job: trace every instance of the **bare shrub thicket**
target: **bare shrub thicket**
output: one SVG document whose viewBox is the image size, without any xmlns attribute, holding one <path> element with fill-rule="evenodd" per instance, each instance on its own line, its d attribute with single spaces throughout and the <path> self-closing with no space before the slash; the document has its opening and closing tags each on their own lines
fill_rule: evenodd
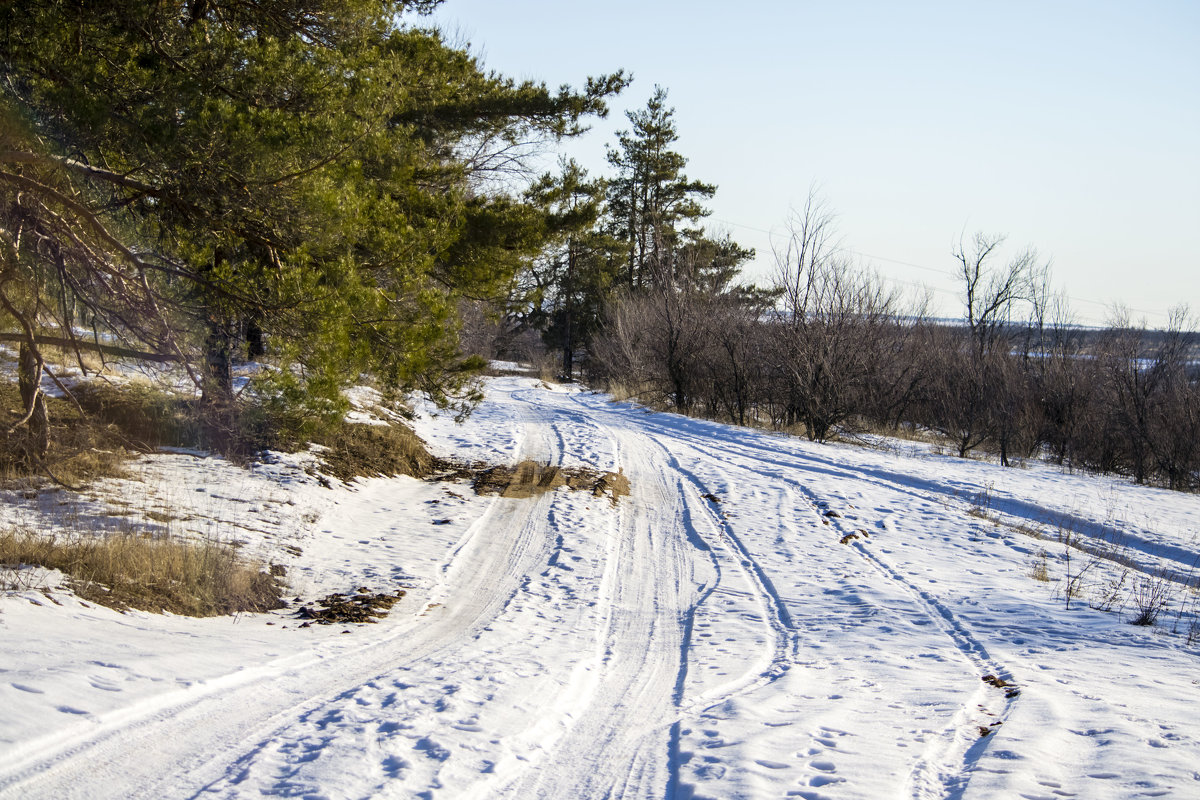
<svg viewBox="0 0 1200 800">
<path fill-rule="evenodd" d="M 1176 489 L 1191 489 L 1200 485 L 1200 384 L 1198 380 L 1196 323 L 1184 307 L 1173 311 L 1167 330 L 1155 334 L 1129 325 L 1126 313 L 1119 311 L 1100 349 L 1103 437 L 1089 443 L 1098 449 L 1086 452 L 1085 463 L 1096 468 L 1128 474 L 1139 482 L 1157 481 Z"/>
<path fill-rule="evenodd" d="M 761 399 L 762 379 L 761 342 L 765 332 L 755 302 L 733 293 L 711 295 L 678 287 L 661 286 L 647 291 L 621 294 L 610 306 L 607 327 L 594 343 L 589 366 L 592 377 L 610 384 L 620 384 L 626 392 L 650 404 L 689 413 L 701 413 L 743 424 L 755 421 Z"/>
<path fill-rule="evenodd" d="M 787 242 L 777 252 L 775 285 L 766 291 L 726 285 L 708 286 L 662 281 L 647 289 L 622 295 L 610 305 L 605 333 L 594 342 L 590 369 L 593 376 L 637 394 L 645 402 L 744 424 L 760 424 L 782 429 L 800 428 L 810 439 L 823 440 L 859 421 L 879 415 L 899 425 L 920 381 L 918 337 L 919 323 L 901 307 L 897 293 L 887 290 L 879 278 L 852 265 L 830 245 L 831 216 L 812 198 L 803 210 L 794 215 Z"/>
<path fill-rule="evenodd" d="M 904 325 L 898 293 L 885 287 L 880 278 L 855 267 L 847 257 L 835 251 L 830 243 L 832 217 L 812 196 L 804 208 L 792 215 L 787 243 L 776 251 L 775 286 L 781 297 L 779 311 L 771 321 L 771 362 L 778 374 L 781 392 L 772 399 L 777 408 L 774 417 L 786 427 L 801 425 L 809 439 L 824 441 L 838 428 L 866 412 L 883 365 L 904 353 L 896 347 L 898 328 Z"/>
<path fill-rule="evenodd" d="M 791 220 L 788 237 L 777 250 L 773 291 L 759 294 L 665 282 L 621 295 L 608 306 L 606 327 L 594 343 L 588 365 L 591 376 L 649 404 L 727 421 L 797 431 L 818 442 L 862 428 L 886 431 L 916 430 L 938 434 L 963 458 L 979 450 L 1007 465 L 1026 458 L 1046 458 L 1067 467 L 1127 476 L 1139 482 L 1192 491 L 1200 486 L 1200 336 L 1195 319 L 1183 308 L 1174 311 L 1164 332 L 1134 325 L 1119 311 L 1106 331 L 1074 325 L 1064 298 L 1051 292 L 1049 264 L 1028 248 L 1007 259 L 1001 255 L 1002 237 L 978 235 L 956 248 L 966 325 L 935 322 L 874 275 L 849 261 L 833 242 L 831 215 L 812 198 Z"/>
</svg>

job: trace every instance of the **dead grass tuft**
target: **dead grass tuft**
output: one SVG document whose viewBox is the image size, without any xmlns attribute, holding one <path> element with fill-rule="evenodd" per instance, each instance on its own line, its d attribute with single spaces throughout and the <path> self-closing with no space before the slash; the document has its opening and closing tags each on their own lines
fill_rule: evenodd
<svg viewBox="0 0 1200 800">
<path fill-rule="evenodd" d="M 495 494 L 509 498 L 527 498 L 554 490 L 567 484 L 567 476 L 565 471 L 558 467 L 525 460 L 514 466 L 501 465 L 487 468 L 475 473 L 473 487 L 478 494 Z"/>
<path fill-rule="evenodd" d="M 600 475 L 592 489 L 594 495 L 599 496 L 603 494 L 608 494 L 614 506 L 621 497 L 628 496 L 631 492 L 631 483 L 621 470 L 617 472 L 606 472 Z"/>
<path fill-rule="evenodd" d="M 31 465 L 25 455 L 23 428 L 0 442 L 0 482 L 5 483 L 32 481 L 36 483 L 50 476 L 59 482 L 69 485 L 80 485 L 102 477 L 122 477 L 124 464 L 139 447 L 117 425 L 88 413 L 82 413 L 74 403 L 65 399 L 46 397 L 50 425 L 48 453 L 42 463 Z M 8 425 L 20 417 L 21 400 L 15 381 L 0 381 L 0 412 Z"/>
<path fill-rule="evenodd" d="M 84 599 L 119 610 L 133 609 L 196 616 L 213 616 L 243 612 L 258 612 L 282 607 L 280 581 L 270 573 L 240 559 L 233 547 L 212 542 L 197 542 L 168 537 L 149 537 L 133 533 L 120 533 L 107 536 L 68 537 L 13 530 L 0 532 L 0 563 L 16 574 L 20 567 L 37 566 L 60 571 L 69 578 L 73 591 Z M 19 588 L 2 579 L 0 586 Z"/>
<path fill-rule="evenodd" d="M 1043 548 L 1031 565 L 1030 572 L 1030 577 L 1040 582 L 1050 582 L 1050 577 L 1048 565 L 1048 552 Z"/>
<path fill-rule="evenodd" d="M 400 424 L 376 425 L 353 423 L 343 423 L 332 430 L 314 437 L 315 442 L 327 448 L 321 453 L 322 471 L 344 482 L 360 477 L 406 475 L 423 479 L 434 471 L 434 459 L 418 436 L 410 429 Z"/>
</svg>

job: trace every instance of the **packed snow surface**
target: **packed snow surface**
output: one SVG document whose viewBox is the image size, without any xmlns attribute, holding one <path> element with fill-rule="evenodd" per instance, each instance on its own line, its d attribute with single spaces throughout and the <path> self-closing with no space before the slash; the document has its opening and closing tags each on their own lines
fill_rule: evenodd
<svg viewBox="0 0 1200 800">
<path fill-rule="evenodd" d="M 143 459 L 129 480 L 108 482 L 87 496 L 63 491 L 4 498 L 5 523 L 45 530 L 137 525 L 240 542 L 244 553 L 287 568 L 291 594 L 309 601 L 331 591 L 407 589 L 407 597 L 376 625 L 302 627 L 292 611 L 201 620 L 98 608 L 58 588 L 58 575 L 28 573 L 26 586 L 0 597 L 0 796 L 7 798 L 671 798 L 1078 798 L 1200 797 L 1200 656 L 1176 610 L 1195 599 L 1180 583 L 1195 575 L 1200 498 L 1032 465 L 1022 470 L 945 457 L 922 445 L 882 440 L 874 447 L 826 445 L 649 411 L 590 393 L 513 377 L 491 380 L 486 401 L 464 426 L 426 411 L 417 430 L 438 453 L 497 463 L 527 459 L 625 472 L 633 492 L 618 502 L 565 488 L 527 500 L 475 496 L 466 484 L 376 479 L 325 488 L 293 457 L 244 470 L 203 454 L 169 453 Z M 1132 586 L 1152 574 L 1169 584 L 1172 606 L 1153 628 L 1133 626 Z M 1100 563 L 1059 543 L 1064 531 L 1117 557 Z M 1068 571 L 1089 567 L 1067 609 Z"/>
</svg>

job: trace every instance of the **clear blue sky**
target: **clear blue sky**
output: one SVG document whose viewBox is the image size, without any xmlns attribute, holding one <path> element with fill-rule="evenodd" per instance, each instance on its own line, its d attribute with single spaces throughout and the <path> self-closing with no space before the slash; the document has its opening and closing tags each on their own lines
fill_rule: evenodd
<svg viewBox="0 0 1200 800">
<path fill-rule="evenodd" d="M 772 231 L 778 243 L 788 215 L 815 183 L 838 216 L 842 241 L 891 281 L 929 284 L 943 313 L 958 313 L 951 248 L 961 232 L 1005 233 L 1012 250 L 1030 243 L 1052 262 L 1057 283 L 1069 293 L 1080 322 L 1102 321 L 1109 303 L 1121 301 L 1152 325 L 1164 322 L 1166 309 L 1183 301 L 1200 313 L 1200 2 L 1017 1 L 1013 2 L 871 2 L 864 0 L 720 3 L 615 0 L 599 3 L 546 0 L 447 0 L 433 20 L 479 55 L 484 66 L 515 77 L 581 85 L 584 77 L 623 68 L 635 74 L 634 84 L 614 101 L 612 114 L 569 151 L 594 173 L 607 173 L 604 151 L 627 124 L 623 111 L 643 106 L 657 83 L 668 88 L 690 177 L 719 185 L 709 226 L 722 227 L 759 252 L 751 275 L 770 275 Z"/>
</svg>

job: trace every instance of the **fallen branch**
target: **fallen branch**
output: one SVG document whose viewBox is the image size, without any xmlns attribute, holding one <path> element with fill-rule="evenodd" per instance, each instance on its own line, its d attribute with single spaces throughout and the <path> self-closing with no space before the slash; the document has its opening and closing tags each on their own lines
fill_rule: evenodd
<svg viewBox="0 0 1200 800">
<path fill-rule="evenodd" d="M 44 345 L 72 349 L 77 348 L 110 356 L 129 358 L 159 363 L 177 363 L 183 361 L 182 356 L 177 354 L 166 354 L 143 351 L 111 345 L 107 345 L 80 339 L 39 335 L 35 335 L 34 342 L 38 345 Z M 0 342 L 12 342 L 19 343 L 26 340 L 25 334 L 0 332 Z"/>
</svg>

